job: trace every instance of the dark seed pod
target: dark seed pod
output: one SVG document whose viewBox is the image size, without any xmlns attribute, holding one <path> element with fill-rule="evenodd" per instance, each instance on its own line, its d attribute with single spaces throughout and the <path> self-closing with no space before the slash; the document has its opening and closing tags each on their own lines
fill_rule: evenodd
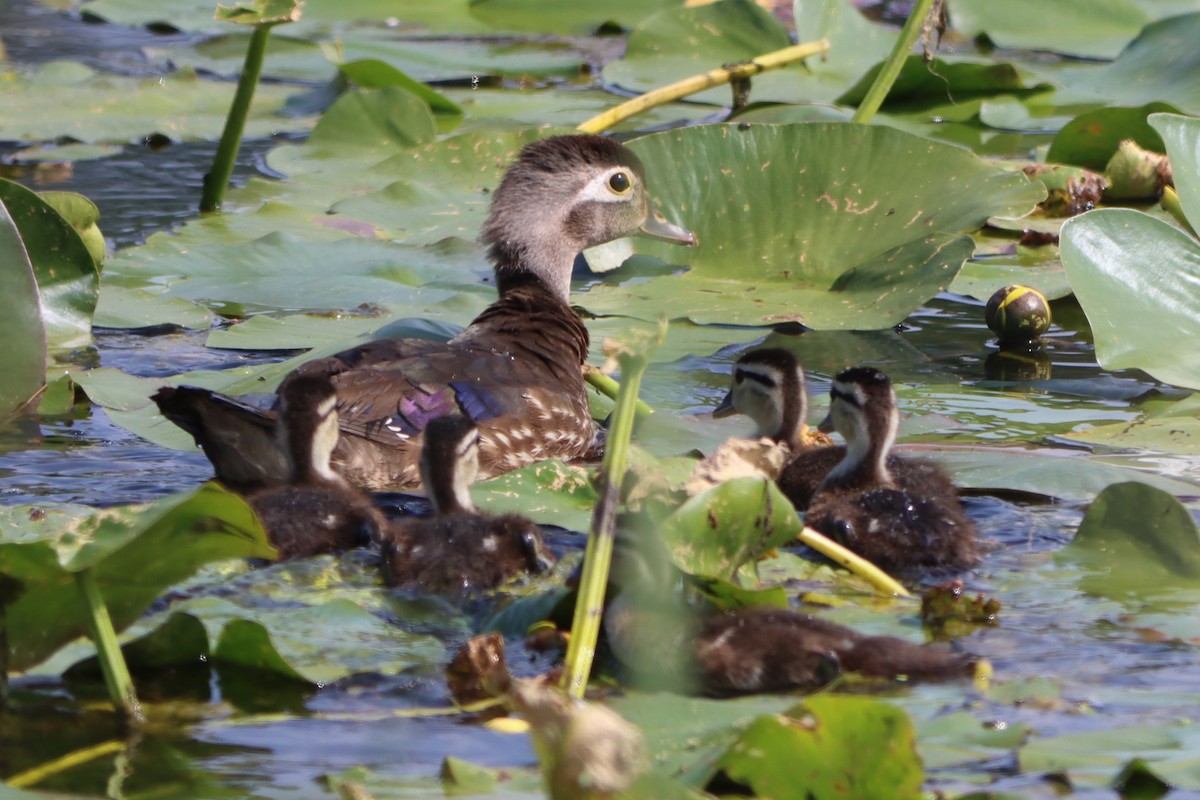
<svg viewBox="0 0 1200 800">
<path fill-rule="evenodd" d="M 1035 340 L 1049 329 L 1051 322 L 1051 312 L 1046 297 L 1034 289 L 1019 285 L 1011 285 L 998 290 L 988 301 L 985 313 L 986 325 L 999 336 L 1000 344 L 1026 342 Z"/>
</svg>

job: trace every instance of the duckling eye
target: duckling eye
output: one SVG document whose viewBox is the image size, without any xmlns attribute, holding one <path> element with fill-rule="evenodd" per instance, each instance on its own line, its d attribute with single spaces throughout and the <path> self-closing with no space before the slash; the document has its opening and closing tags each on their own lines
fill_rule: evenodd
<svg viewBox="0 0 1200 800">
<path fill-rule="evenodd" d="M 616 194 L 623 194 L 629 191 L 632 184 L 628 175 L 624 172 L 616 172 L 609 177 L 608 184 L 609 188 Z"/>
</svg>

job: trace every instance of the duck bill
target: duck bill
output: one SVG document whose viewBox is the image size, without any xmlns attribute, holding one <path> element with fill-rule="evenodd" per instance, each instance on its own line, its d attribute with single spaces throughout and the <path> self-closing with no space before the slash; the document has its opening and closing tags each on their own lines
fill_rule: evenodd
<svg viewBox="0 0 1200 800">
<path fill-rule="evenodd" d="M 818 430 L 824 433 L 833 433 L 835 430 L 832 414 L 827 414 L 817 426 Z"/>
<path fill-rule="evenodd" d="M 640 234 L 654 238 L 683 245 L 692 246 L 696 244 L 698 240 L 694 234 L 686 229 L 668 222 L 662 214 L 653 209 L 640 228 Z"/>
<path fill-rule="evenodd" d="M 713 410 L 712 415 L 715 418 L 721 418 L 731 416 L 736 413 L 734 406 L 732 390 L 725 395 L 725 396 L 718 406 Z"/>
</svg>

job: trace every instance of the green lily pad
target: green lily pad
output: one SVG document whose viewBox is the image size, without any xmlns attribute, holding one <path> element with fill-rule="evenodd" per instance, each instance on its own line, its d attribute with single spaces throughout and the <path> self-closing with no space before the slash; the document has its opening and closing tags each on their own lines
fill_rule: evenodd
<svg viewBox="0 0 1200 800">
<path fill-rule="evenodd" d="M 296 0 L 255 0 L 250 3 L 231 6 L 218 5 L 215 16 L 218 21 L 232 22 L 237 24 L 258 26 L 263 25 L 271 26 L 293 22 L 300 18 L 302 4 Z"/>
<path fill-rule="evenodd" d="M 153 670 L 179 666 L 196 666 L 206 661 L 210 655 L 209 637 L 203 625 L 195 616 L 184 613 L 172 613 L 163 623 L 147 633 L 120 646 L 125 661 L 131 672 L 135 674 L 141 670 Z M 100 674 L 99 660 L 93 655 L 69 667 L 65 674 Z"/>
<path fill-rule="evenodd" d="M 1075 537 L 1058 555 L 1059 560 L 1079 564 L 1092 574 L 1081 579 L 1080 587 L 1090 593 L 1121 600 L 1149 595 L 1182 585 L 1200 588 L 1200 535 L 1188 509 L 1170 494 L 1141 483 L 1130 482 L 1110 485 L 1092 503 Z"/>
<path fill-rule="evenodd" d="M 49 77 L 50 65 L 42 65 L 35 73 L 0 83 L 0 101 L 13 111 L 0 117 L 0 139 L 40 141 L 66 137 L 85 143 L 125 143 L 156 132 L 177 140 L 215 140 L 220 136 L 235 89 L 232 84 L 203 80 L 187 69 L 151 79 L 87 73 L 86 79 L 64 84 Z M 306 130 L 310 121 L 284 118 L 277 114 L 294 88 L 280 85 L 258 85 L 246 126 L 246 137 L 263 137 L 287 130 Z"/>
<path fill-rule="evenodd" d="M 1063 437 L 1089 444 L 1117 448 L 1131 448 L 1155 452 L 1188 455 L 1200 455 L 1200 418 L 1146 418 L 1130 423 L 1119 423 L 1065 433 Z"/>
<path fill-rule="evenodd" d="M 1008 63 L 933 60 L 927 63 L 921 55 L 912 55 L 905 60 L 894 84 L 887 97 L 884 107 L 893 112 L 934 112 L 940 120 L 967 120 L 980 113 L 980 105 L 984 99 L 1004 97 L 1016 102 L 1028 116 L 1028 109 L 1019 101 L 1023 98 L 1049 89 L 1047 84 L 1028 85 L 1014 66 Z M 862 75 L 856 83 L 836 99 L 838 104 L 859 105 L 876 78 L 883 65 L 877 65 Z M 944 108 L 948 103 L 953 109 Z"/>
<path fill-rule="evenodd" d="M 1113 63 L 1099 67 L 1091 66 L 1064 67 L 1053 74 L 1053 80 L 1063 86 L 1055 97 L 1059 104 L 1090 103 L 1112 106 L 1140 106 L 1152 101 L 1169 103 L 1186 113 L 1200 113 L 1200 82 L 1192 79 L 1200 69 L 1200 50 L 1190 45 L 1200 36 L 1200 12 L 1155 21 L 1146 26 Z"/>
<path fill-rule="evenodd" d="M 689 251 L 649 242 L 638 248 L 665 261 L 691 263 L 686 273 L 593 288 L 579 300 L 590 312 L 653 319 L 665 308 L 698 323 L 771 324 L 794 320 L 817 329 L 870 329 L 890 327 L 949 284 L 972 248 L 970 240 L 950 232 L 978 227 L 986 217 L 1006 209 L 1013 215 L 1027 214 L 1044 191 L 1021 176 L 985 165 L 968 152 L 886 128 L 829 123 L 789 125 L 703 126 L 647 136 L 630 143 L 648 165 L 650 185 L 671 216 L 697 233 L 700 243 Z M 934 176 L 950 173 L 959 176 L 952 187 Z"/>
<path fill-rule="evenodd" d="M 376 89 L 360 89 L 343 94 L 315 125 L 308 139 L 308 146 L 319 153 L 324 149 L 350 149 L 383 152 L 389 152 L 399 147 L 410 147 L 430 142 L 436 134 L 436 127 L 428 102 L 403 87 L 392 85 Z"/>
<path fill-rule="evenodd" d="M 38 192 L 39 197 L 50 206 L 77 231 L 98 269 L 106 257 L 106 245 L 103 235 L 98 226 L 100 215 L 98 207 L 88 198 L 75 192 L 53 191 Z"/>
<path fill-rule="evenodd" d="M 1150 126 L 1161 135 L 1166 152 L 1176 173 L 1175 186 L 1186 217 L 1195 227 L 1200 221 L 1200 151 L 1200 120 L 1175 114 L 1160 114 L 1148 118 Z M 1192 305 L 1194 311 L 1198 306 Z"/>
<path fill-rule="evenodd" d="M 0 197 L 18 231 L 36 280 L 47 347 L 57 349 L 81 346 L 91 343 L 91 319 L 97 301 L 99 278 L 96 262 L 76 229 L 47 202 L 24 186 L 0 179 Z"/>
<path fill-rule="evenodd" d="M 915 746 L 915 734 L 907 715 L 898 708 L 870 698 L 828 695 L 812 697 L 782 714 L 760 717 L 750 724 L 718 764 L 731 779 L 750 787 L 754 794 L 785 800 L 848 800 L 855 797 L 864 800 L 886 796 L 899 799 L 919 797 L 924 774 Z"/>
<path fill-rule="evenodd" d="M 643 20 L 630 34 L 623 58 L 606 65 L 602 73 L 604 81 L 626 89 L 642 92 L 731 63 L 741 62 L 789 46 L 791 42 L 785 28 L 768 12 L 750 0 L 721 0 L 708 5 L 663 10 Z M 804 98 L 796 82 L 804 68 L 798 64 L 754 76 L 752 83 L 752 97 L 756 100 L 792 100 L 821 98 Z M 690 99 L 727 106 L 732 104 L 732 93 L 728 85 L 693 94 Z"/>
<path fill-rule="evenodd" d="M 199 304 L 165 294 L 161 287 L 129 288 L 111 282 L 106 282 L 98 300 L 92 324 L 97 328 L 136 329 L 173 325 L 190 329 L 207 329 L 216 317 L 210 310 Z"/>
<path fill-rule="evenodd" d="M 677 566 L 690 574 L 731 580 L 741 565 L 764 552 L 792 541 L 802 528 L 794 508 L 773 481 L 754 478 L 738 478 L 715 486 L 685 502 L 659 525 L 662 537 Z"/>
<path fill-rule="evenodd" d="M 1165 151 L 1162 138 L 1146 119 L 1150 114 L 1158 112 L 1178 112 L 1177 108 L 1167 103 L 1156 102 L 1133 108 L 1111 107 L 1094 110 L 1077 116 L 1062 128 L 1055 137 L 1046 156 L 1047 163 L 1060 163 L 1076 165 L 1099 171 L 1103 171 L 1122 140 L 1132 139 L 1143 148 L 1157 152 Z"/>
<path fill-rule="evenodd" d="M 1009 285 L 1018 284 L 1034 288 L 1050 300 L 1066 297 L 1073 293 L 1070 282 L 1058 256 L 1058 248 L 1050 244 L 1030 251 L 1023 248 L 1011 256 L 1001 256 L 970 260 L 964 266 L 949 287 L 949 291 L 987 301 L 995 291 Z"/>
<path fill-rule="evenodd" d="M 1151 17 L 1133 0 L 1061 0 L 1050 4 L 1029 0 L 1011 0 L 1003 5 L 981 0 L 957 0 L 950 11 L 952 27 L 961 34 L 972 37 L 984 32 L 999 47 L 1046 50 L 1069 55 L 1097 58 L 1114 58 L 1139 33 Z"/>
<path fill-rule="evenodd" d="M 3 307 L 0 316 L 0 341 L 6 352 L 6 368 L 0 375 L 0 418 L 6 418 L 29 403 L 43 387 L 46 371 L 46 340 L 40 297 L 36 280 L 21 234 L 4 200 L 0 197 L 0 262 L 5 266 L 0 271 L 0 296 Z"/>
<path fill-rule="evenodd" d="M 1076 788 L 1110 788 L 1116 779 L 1122 774 L 1131 754 L 1137 754 L 1155 767 L 1157 773 L 1169 764 L 1185 767 L 1172 774 L 1179 782 L 1172 781 L 1174 788 L 1184 791 L 1200 788 L 1196 774 L 1194 752 L 1190 752 L 1180 739 L 1190 731 L 1194 736 L 1195 726 L 1125 726 L 1063 734 L 1059 736 L 1035 739 L 1021 748 L 1017 754 L 1020 771 L 1035 774 L 1047 772 L 1063 773 Z"/>
<path fill-rule="evenodd" d="M 361 87 L 378 88 L 393 86 L 404 90 L 422 99 L 435 115 L 443 115 L 456 119 L 461 119 L 463 112 L 461 107 L 439 92 L 432 89 L 427 85 L 411 78 L 402 71 L 382 61 L 374 59 L 363 59 L 338 65 L 341 74 Z"/>
<path fill-rule="evenodd" d="M 1193 341 L 1200 331 L 1200 243 L 1174 226 L 1137 211 L 1122 209 L 1099 209 L 1069 220 L 1063 227 L 1060 242 L 1063 263 L 1079 301 L 1091 325 L 1099 361 L 1105 369 L 1138 368 L 1165 382 L 1200 389 L 1200 351 L 1177 346 L 1180 341 Z"/>
<path fill-rule="evenodd" d="M 609 22 L 627 28 L 632 27 L 643 18 L 661 9 L 680 5 L 681 0 L 614 0 L 601 4 L 582 4 L 572 0 L 470 0 L 470 11 L 473 16 L 495 27 L 512 30 L 524 30 L 542 33 L 574 34 L 589 33 Z"/>
<path fill-rule="evenodd" d="M 119 145 L 61 144 L 41 144 L 23 148 L 11 154 L 10 159 L 16 163 L 35 162 L 59 163 L 83 161 L 107 158 L 122 153 L 125 149 Z"/>
<path fill-rule="evenodd" d="M 567 465 L 556 458 L 533 464 L 475 485 L 472 489 L 472 497 L 480 508 L 490 513 L 519 513 L 539 522 L 550 523 L 581 531 L 590 529 L 593 509 L 597 496 L 587 469 Z"/>
<path fill-rule="evenodd" d="M 0 572 L 21 583 L 21 592 L 7 609 L 10 668 L 21 672 L 41 662 L 66 643 L 86 633 L 87 610 L 81 594 L 74 585 L 74 574 L 90 568 L 103 596 L 114 625 L 118 631 L 133 622 L 164 589 L 192 574 L 200 565 L 218 559 L 274 556 L 256 516 L 243 499 L 211 483 L 196 490 L 141 509 L 113 509 L 65 521 L 58 515 L 32 513 L 29 508 L 8 508 L 0 520 Z"/>
<path fill-rule="evenodd" d="M 1030 727 L 1024 723 L 990 726 L 967 712 L 954 712 L 916 723 L 921 757 L 926 769 L 935 770 L 996 757 L 1024 743 L 1031 734 Z"/>
</svg>

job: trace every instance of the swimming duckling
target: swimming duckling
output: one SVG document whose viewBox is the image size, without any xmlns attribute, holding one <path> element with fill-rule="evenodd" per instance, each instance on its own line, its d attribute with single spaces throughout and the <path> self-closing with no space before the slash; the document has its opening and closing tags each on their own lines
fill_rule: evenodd
<svg viewBox="0 0 1200 800">
<path fill-rule="evenodd" d="M 844 448 L 831 445 L 815 445 L 807 443 L 801 435 L 807 416 L 807 399 L 804 372 L 793 353 L 781 348 L 762 348 L 744 353 L 734 365 L 731 388 L 712 415 L 718 418 L 740 413 L 750 417 L 757 425 L 756 436 L 768 438 L 789 447 L 790 455 L 775 481 L 797 510 L 807 509 L 813 493 L 824 477 L 844 457 Z"/>
<path fill-rule="evenodd" d="M 755 607 L 716 612 L 685 603 L 682 589 L 686 579 L 670 560 L 661 542 L 652 536 L 633 537 L 618 532 L 613 558 L 613 596 L 605 612 L 604 629 L 610 648 L 620 662 L 653 685 L 688 692 L 723 695 L 818 689 L 844 671 L 869 677 L 937 680 L 971 676 L 976 661 L 970 656 L 935 646 L 920 645 L 890 636 L 868 636 L 841 625 L 788 609 Z"/>
<path fill-rule="evenodd" d="M 403 338 L 374 341 L 297 368 L 283 384 L 304 375 L 332 375 L 339 397 L 342 434 L 333 455 L 333 467 L 353 484 L 381 491 L 418 486 L 421 434 L 430 420 L 450 414 L 462 414 L 479 425 L 481 477 L 489 477 L 545 458 L 582 458 L 596 449 L 596 431 L 588 404 L 582 368 L 588 353 L 589 336 L 581 318 L 568 304 L 575 256 L 588 247 L 639 233 L 687 245 L 696 242 L 691 232 L 666 222 L 650 205 L 643 165 L 634 153 L 612 139 L 594 135 L 556 136 L 526 145 L 493 194 L 490 213 L 481 231 L 493 265 L 499 298 L 449 342 Z M 241 490 L 286 482 L 286 458 L 270 435 L 274 413 L 195 386 L 161 389 L 153 398 L 166 417 L 192 434 L 212 463 L 219 480 Z"/>
<path fill-rule="evenodd" d="M 382 533 L 382 570 L 385 584 L 456 597 L 493 589 L 518 573 L 538 574 L 552 566 L 555 560 L 544 546 L 539 528 L 527 518 L 514 514 L 495 516 L 476 511 L 468 492 L 479 470 L 480 433 L 475 424 L 465 417 L 456 415 L 432 419 L 426 429 L 420 464 L 423 482 L 433 507 L 433 517 L 395 522 Z"/>
<path fill-rule="evenodd" d="M 333 382 L 326 376 L 308 376 L 289 382 L 279 395 L 280 406 L 276 422 L 281 449 L 289 456 L 289 479 L 286 484 L 252 493 L 247 499 L 258 514 L 271 542 L 283 559 L 304 557 L 367 545 L 376 537 L 384 520 L 365 493 L 353 488 L 331 468 L 330 457 L 338 438 L 337 398 Z"/>
<path fill-rule="evenodd" d="M 876 368 L 858 367 L 839 373 L 831 386 L 831 407 L 822 429 L 836 429 L 847 441 L 844 459 L 828 473 L 815 492 L 806 516 L 805 523 L 887 570 L 902 570 L 914 568 L 961 569 L 976 565 L 980 555 L 975 527 L 963 510 L 952 482 L 938 467 L 924 462 L 911 462 L 919 467 L 900 480 L 888 455 L 896 436 L 898 417 L 893 388 L 887 376 Z"/>
</svg>

